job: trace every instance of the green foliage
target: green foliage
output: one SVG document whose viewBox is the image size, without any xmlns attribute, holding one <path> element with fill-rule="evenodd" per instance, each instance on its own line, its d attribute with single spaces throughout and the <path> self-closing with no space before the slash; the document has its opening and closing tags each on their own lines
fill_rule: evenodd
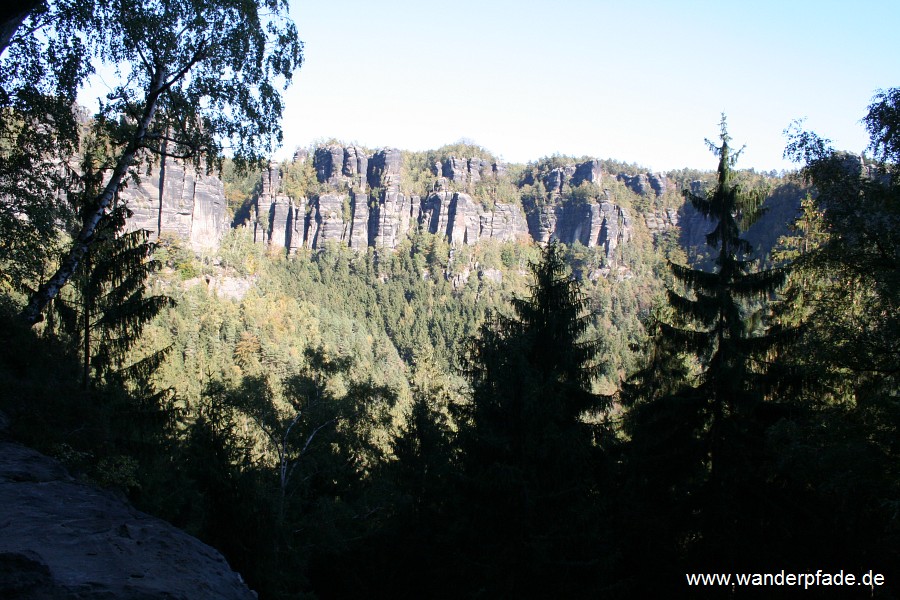
<svg viewBox="0 0 900 600">
<path fill-rule="evenodd" d="M 141 230 L 125 232 L 126 220 L 131 214 L 127 207 L 117 204 L 101 221 L 95 230 L 95 238 L 74 276 L 74 284 L 64 296 L 57 297 L 54 306 L 60 322 L 60 332 L 68 335 L 81 346 L 83 365 L 83 384 L 88 387 L 93 369 L 95 379 L 123 370 L 123 362 L 131 349 L 139 342 L 143 328 L 165 307 L 172 305 L 172 299 L 163 295 L 150 295 L 146 286 L 146 279 L 160 267 L 160 262 L 150 259 L 154 246 L 148 242 L 148 232 Z M 94 154 L 88 149 L 82 164 L 81 189 L 72 190 L 72 205 L 79 206 L 84 216 L 93 210 L 91 203 L 101 182 L 99 173 L 94 169 Z M 142 371 L 141 376 L 145 380 L 162 358 L 163 349 L 135 361 L 129 368 Z"/>
<path fill-rule="evenodd" d="M 705 180 L 709 194 L 685 194 L 685 202 L 713 222 L 704 251 L 682 248 L 675 230 L 651 235 L 641 216 L 682 206 L 675 194 L 639 196 L 609 175 L 644 172 L 639 166 L 603 160 L 604 188 L 586 183 L 550 196 L 544 182 L 551 171 L 587 159 L 559 156 L 507 167 L 507 177 L 446 183 L 445 191 L 469 193 L 485 207 L 519 202 L 530 212 L 565 205 L 568 210 L 607 198 L 632 214 L 633 236 L 610 254 L 596 247 L 491 242 L 453 246 L 442 236 L 416 231 L 395 252 L 357 251 L 338 245 L 276 258 L 241 228 L 225 235 L 218 256 L 198 256 L 171 240 L 161 239 L 152 257 L 144 232 L 126 232 L 116 189 L 163 155 L 212 169 L 229 149 L 236 157 L 218 163 L 231 212 L 239 223 L 261 189 L 261 160 L 280 136 L 281 97 L 277 89 L 300 63 L 300 46 L 282 0 L 255 2 L 181 0 L 103 4 L 75 1 L 40 5 L 0 61 L 0 270 L 5 292 L 45 281 L 61 289 L 39 337 L 12 321 L 19 297 L 0 297 L 0 407 L 12 417 L 13 435 L 58 456 L 77 476 L 125 491 L 135 502 L 218 547 L 263 597 L 670 597 L 684 594 L 684 572 L 827 568 L 896 572 L 898 517 L 898 239 L 898 90 L 879 92 L 865 120 L 876 164 L 835 152 L 816 134 L 795 131 L 788 153 L 805 162 L 803 183 L 736 169 L 723 119 L 716 174 L 686 169 L 667 174 L 680 189 Z M 464 140 L 433 151 L 403 152 L 400 187 L 405 194 L 428 195 L 444 159 L 498 161 L 485 149 Z M 71 109 L 79 86 L 99 62 L 121 64 L 111 93 L 92 122 Z M 328 190 L 307 160 L 282 164 L 283 190 L 293 198 L 314 198 Z M 778 225 L 807 191 L 795 229 L 772 258 L 762 254 L 783 232 Z M 58 225 L 75 240 L 56 277 L 46 278 L 66 243 Z M 96 370 L 90 390 L 75 385 L 87 368 Z M 145 350 L 172 346 L 167 359 Z M 791 263 L 789 286 L 779 287 Z"/>
<path fill-rule="evenodd" d="M 794 131 L 786 154 L 805 163 L 802 174 L 815 187 L 815 202 L 807 202 L 797 226 L 805 235 L 794 243 L 798 252 L 796 285 L 800 301 L 806 310 L 797 315 L 804 322 L 817 323 L 805 339 L 805 358 L 835 375 L 846 385 L 845 392 L 855 403 L 864 404 L 877 397 L 879 402 L 895 402 L 897 391 L 898 348 L 900 281 L 897 268 L 900 263 L 900 192 L 893 172 L 896 162 L 886 162 L 866 167 L 859 158 L 830 149 L 828 142 L 809 132 Z M 897 161 L 897 89 L 878 94 L 865 120 L 872 137 L 871 147 L 878 157 Z"/>
<path fill-rule="evenodd" d="M 78 149 L 82 116 L 74 109 L 79 86 L 93 70 L 88 58 L 91 41 L 83 35 L 82 24 L 95 13 L 94 2 L 74 1 L 47 5 L 42 3 L 33 9 L 23 25 L 19 27 L 0 59 L 0 279 L 16 287 L 37 281 L 50 260 L 55 258 L 62 244 L 59 234 L 59 223 L 71 224 L 76 212 L 65 202 L 63 193 L 69 186 L 74 175 L 68 161 Z"/>
<path fill-rule="evenodd" d="M 161 0 L 150 2 L 95 3 L 74 22 L 66 14 L 55 15 L 44 35 L 30 37 L 22 43 L 47 46 L 34 54 L 42 72 L 61 67 L 52 49 L 68 36 L 85 44 L 81 53 L 97 63 L 115 63 L 116 79 L 110 81 L 111 90 L 91 125 L 97 136 L 108 144 L 108 161 L 99 168 L 109 173 L 69 250 L 52 277 L 40 286 L 23 312 L 24 321 L 35 324 L 45 308 L 72 277 L 94 239 L 94 231 L 128 175 L 137 177 L 141 166 L 148 165 L 160 157 L 177 157 L 196 166 L 220 167 L 224 146 L 228 146 L 238 169 L 261 162 L 280 139 L 280 118 L 283 107 L 278 85 L 287 84 L 301 61 L 301 46 L 294 25 L 286 15 L 287 7 L 278 0 L 266 0 L 258 4 L 238 0 L 211 4 L 201 0 Z M 73 94 L 85 76 L 85 70 L 70 81 Z M 28 30 L 42 14 L 36 12 L 24 26 Z"/>
<path fill-rule="evenodd" d="M 869 107 L 867 115 L 863 120 L 871 140 L 870 148 L 876 161 L 896 167 L 900 162 L 900 88 L 892 88 L 878 92 Z"/>
<path fill-rule="evenodd" d="M 401 178 L 400 187 L 405 193 L 426 196 L 432 189 L 433 183 L 436 177 L 433 171 L 433 160 L 430 165 L 428 161 L 434 157 L 429 152 L 412 152 L 403 150 L 401 154 Z"/>
<path fill-rule="evenodd" d="M 716 252 L 715 271 L 709 272 L 670 263 L 671 273 L 684 291 L 667 290 L 667 310 L 651 321 L 654 336 L 648 365 L 631 379 L 622 398 L 628 409 L 624 429 L 631 439 L 629 460 L 637 510 L 652 515 L 660 533 L 653 547 L 663 565 L 676 571 L 678 560 L 701 560 L 716 564 L 748 564 L 760 542 L 756 530 L 767 517 L 765 511 L 745 498 L 748 486 L 765 486 L 762 425 L 767 408 L 763 404 L 767 390 L 762 359 L 777 340 L 761 318 L 766 305 L 759 306 L 784 282 L 784 271 L 754 271 L 748 256 L 753 249 L 740 235 L 759 215 L 765 192 L 748 190 L 736 183 L 731 169 L 739 153 L 732 153 L 723 117 L 719 146 L 709 145 L 719 159 L 717 183 L 704 197 L 684 192 L 696 210 L 713 221 L 706 243 Z M 734 538 L 747 540 L 739 548 L 733 544 Z"/>
<path fill-rule="evenodd" d="M 301 45 L 292 22 L 287 18 L 285 7 L 278 2 L 205 4 L 201 2 L 161 0 L 157 2 L 127 4 L 108 9 L 98 7 L 95 17 L 104 34 L 95 41 L 94 52 L 99 58 L 117 62 L 123 70 L 122 84 L 110 95 L 111 101 L 102 106 L 99 118 L 122 139 L 127 141 L 135 132 L 114 128 L 117 118 L 128 111 L 137 117 L 140 113 L 126 103 L 139 101 L 138 107 L 156 107 L 150 135 L 139 142 L 155 152 L 188 157 L 198 162 L 205 156 L 217 162 L 224 143 L 231 147 L 237 168 L 265 159 L 280 136 L 281 98 L 276 86 L 281 82 L 289 82 L 295 68 L 299 66 Z M 160 76 L 167 85 L 157 99 L 145 95 L 151 81 Z M 233 77 L 221 78 L 222 71 L 232 73 Z"/>
<path fill-rule="evenodd" d="M 513 299 L 514 317 L 495 316 L 481 326 L 468 345 L 463 367 L 472 387 L 472 402 L 458 407 L 459 439 L 466 486 L 465 518 L 479 541 L 473 545 L 476 583 L 501 596 L 576 589 L 597 576 L 595 561 L 599 557 L 597 523 L 585 527 L 593 500 L 596 444 L 605 445 L 608 432 L 603 417 L 611 399 L 592 393 L 592 383 L 596 376 L 600 341 L 583 339 L 590 321 L 584 313 L 586 302 L 577 283 L 567 273 L 558 245 L 549 245 L 532 271 L 534 280 L 529 298 Z M 594 568 L 559 569 L 558 565 L 590 565 Z M 599 417 L 599 424 L 589 424 L 588 415 Z"/>
<path fill-rule="evenodd" d="M 460 158 L 476 158 L 495 163 L 497 159 L 490 151 L 471 140 L 462 138 L 456 142 L 451 144 L 445 144 L 433 152 L 441 158 L 447 158 L 453 156 Z"/>
<path fill-rule="evenodd" d="M 2 313 L 3 324 L 0 347 L 0 408 L 10 419 L 12 437 L 61 460 L 75 475 L 128 494 L 133 499 L 167 495 L 154 483 L 152 474 L 161 457 L 169 456 L 172 451 L 171 441 L 177 414 L 169 391 L 157 392 L 141 383 L 139 377 L 115 378 L 99 381 L 88 391 L 80 385 L 82 362 L 75 349 L 61 344 L 52 336 L 39 336 L 16 320 L 13 311 Z"/>
<path fill-rule="evenodd" d="M 294 199 L 305 198 L 310 198 L 319 194 L 315 170 L 313 166 L 313 162 L 310 157 L 305 160 L 286 163 L 281 166 L 282 178 L 282 184 L 284 193 Z"/>
<path fill-rule="evenodd" d="M 227 157 L 223 159 L 219 176 L 224 186 L 225 197 L 227 202 L 228 214 L 234 218 L 235 223 L 242 222 L 250 215 L 241 215 L 242 211 L 261 191 L 261 170 L 248 167 L 243 173 L 239 173 L 233 160 Z"/>
</svg>

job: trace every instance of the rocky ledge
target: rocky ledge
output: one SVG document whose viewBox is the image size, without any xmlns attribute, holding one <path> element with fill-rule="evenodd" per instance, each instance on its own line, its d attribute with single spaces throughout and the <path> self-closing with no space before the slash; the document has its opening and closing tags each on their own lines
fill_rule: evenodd
<svg viewBox="0 0 900 600">
<path fill-rule="evenodd" d="M 113 494 L 75 481 L 59 463 L 31 449 L 18 444 L 0 440 L 0 598 L 43 600 L 74 598 L 81 600 L 119 599 L 124 600 L 252 599 L 256 597 L 217 551 L 165 522 L 140 512 Z"/>
</svg>

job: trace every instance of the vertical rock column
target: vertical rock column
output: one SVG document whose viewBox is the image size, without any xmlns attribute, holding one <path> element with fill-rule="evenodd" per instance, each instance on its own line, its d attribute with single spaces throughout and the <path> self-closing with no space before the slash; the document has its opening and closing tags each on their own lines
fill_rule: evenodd
<svg viewBox="0 0 900 600">
<path fill-rule="evenodd" d="M 386 148 L 375 153 L 368 164 L 368 183 L 371 188 L 381 190 L 380 196 L 372 206 L 369 217 L 369 244 L 377 248 L 394 249 L 408 232 L 414 210 L 410 199 L 400 192 L 400 177 L 402 158 L 400 149 Z"/>
<path fill-rule="evenodd" d="M 119 199 L 126 204 L 133 213 L 126 225 L 128 231 L 143 229 L 149 231 L 151 240 L 157 240 L 160 236 L 171 235 L 189 244 L 195 251 L 215 249 L 227 229 L 226 216 L 226 203 L 223 183 L 216 177 L 199 173 L 191 166 L 185 166 L 175 159 L 168 156 L 155 173 L 142 178 L 139 184 L 124 188 L 120 191 Z"/>
</svg>

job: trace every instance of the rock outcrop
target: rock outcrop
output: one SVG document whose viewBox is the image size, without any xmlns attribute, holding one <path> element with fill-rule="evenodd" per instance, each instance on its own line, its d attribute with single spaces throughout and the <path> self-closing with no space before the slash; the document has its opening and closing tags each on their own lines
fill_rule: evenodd
<svg viewBox="0 0 900 600">
<path fill-rule="evenodd" d="M 635 175 L 631 175 L 624 173 L 619 173 L 616 178 L 622 182 L 631 190 L 638 195 L 647 196 L 653 194 L 658 197 L 663 195 L 671 186 L 666 176 L 658 173 L 640 173 Z"/>
<path fill-rule="evenodd" d="M 614 259 L 616 248 L 629 241 L 633 234 L 633 222 L 627 210 L 606 200 L 598 202 L 582 202 L 572 201 L 560 204 L 545 204 L 539 207 L 530 207 L 528 223 L 531 235 L 537 242 L 544 243 L 558 241 L 568 244 L 579 243 L 588 247 L 602 247 L 608 259 Z"/>
<path fill-rule="evenodd" d="M 668 208 L 663 210 L 659 210 L 643 213 L 645 224 L 650 232 L 654 234 L 658 234 L 678 226 L 679 219 L 679 215 L 677 210 L 673 208 Z"/>
<path fill-rule="evenodd" d="M 702 246 L 712 224 L 687 203 L 680 206 L 661 199 L 676 187 L 663 173 L 617 173 L 614 177 L 634 193 L 650 199 L 634 217 L 602 187 L 611 176 L 596 159 L 570 164 L 556 160 L 526 171 L 518 181 L 510 182 L 505 164 L 483 158 L 450 156 L 435 160 L 426 168 L 433 179 L 428 191 L 419 195 L 404 187 L 404 155 L 396 148 L 384 148 L 371 153 L 361 147 L 332 144 L 309 151 L 297 150 L 293 160 L 301 164 L 311 159 L 317 183 L 309 198 L 286 195 L 279 166 L 273 162 L 262 175 L 261 188 L 247 224 L 256 242 L 292 254 L 301 248 L 320 249 L 332 243 L 360 251 L 370 248 L 393 251 L 415 230 L 441 235 L 454 245 L 471 245 L 483 240 L 511 241 L 527 237 L 541 245 L 553 241 L 602 248 L 608 264 L 614 266 L 622 252 L 617 252 L 634 237 L 635 217 L 653 236 L 677 228 L 682 247 Z M 151 176 L 145 177 L 140 184 L 123 190 L 122 196 L 134 212 L 128 227 L 149 229 L 154 237 L 170 234 L 190 242 L 194 249 L 215 249 L 226 229 L 224 187 L 219 179 L 202 175 L 169 159 Z M 510 185 L 532 186 L 532 190 L 521 195 L 522 203 L 499 200 L 510 196 Z M 846 168 L 855 172 L 866 169 L 859 157 L 847 157 Z M 703 194 L 706 185 L 699 180 L 689 182 L 692 193 Z M 411 178 L 421 184 L 421 172 Z"/>
<path fill-rule="evenodd" d="M 471 190 L 474 184 L 488 180 L 497 181 L 507 175 L 503 164 L 479 158 L 448 157 L 431 165 L 431 174 L 435 177 L 431 192 L 421 197 L 401 188 L 403 162 L 400 150 L 387 148 L 367 156 L 361 147 L 330 145 L 312 153 L 316 178 L 323 191 L 311 198 L 289 198 L 281 193 L 278 167 L 274 163 L 264 175 L 254 228 L 256 241 L 293 252 L 300 247 L 319 249 L 332 242 L 359 250 L 367 248 L 395 249 L 414 228 L 443 236 L 453 245 L 471 245 L 485 239 L 508 241 L 530 237 L 541 244 L 556 240 L 603 248 L 609 257 L 632 236 L 632 221 L 627 211 L 611 202 L 600 190 L 602 171 L 600 162 L 596 160 L 555 168 L 541 176 L 550 202 L 541 206 L 529 206 L 497 201 L 488 207 L 460 188 Z M 596 186 L 595 200 L 568 202 L 563 196 L 566 190 L 584 183 Z"/>
<path fill-rule="evenodd" d="M 576 187 L 585 182 L 600 185 L 602 180 L 602 169 L 599 161 L 595 159 L 577 165 L 572 176 L 572 185 Z"/>
<path fill-rule="evenodd" d="M 257 216 L 254 227 L 256 241 L 292 250 L 302 246 L 317 249 L 330 242 L 341 244 L 360 250 L 370 246 L 381 249 L 395 249 L 414 226 L 445 235 L 454 243 L 472 244 L 483 237 L 510 240 L 527 233 L 523 212 L 510 205 L 498 204 L 495 211 L 487 212 L 468 195 L 446 191 L 438 184 L 437 191 L 423 198 L 400 190 L 402 155 L 398 149 L 383 149 L 368 157 L 360 148 L 333 146 L 316 149 L 313 159 L 318 182 L 333 190 L 314 198 L 293 200 L 279 194 L 274 165 L 264 177 L 263 190 L 259 197 L 257 215 L 268 214 L 268 219 Z M 434 166 L 442 181 L 465 182 L 479 181 L 483 177 L 496 177 L 504 167 L 479 159 L 450 159 Z"/>
<path fill-rule="evenodd" d="M 171 235 L 189 243 L 195 251 L 216 249 L 228 227 L 226 216 L 226 203 L 223 183 L 216 177 L 198 173 L 193 167 L 184 165 L 172 158 L 168 158 L 150 174 L 142 177 L 139 184 L 131 183 L 121 191 L 119 196 L 134 213 L 127 223 L 130 230 L 144 229 L 149 231 L 152 241 L 162 236 Z"/>
<path fill-rule="evenodd" d="M 138 511 L 112 494 L 74 480 L 59 463 L 29 448 L 10 442 L 0 442 L 0 598 L 105 600 L 111 598 L 127 600 L 190 600 L 198 598 L 250 600 L 256 597 L 217 551 L 169 524 Z"/>
<path fill-rule="evenodd" d="M 558 196 L 562 193 L 564 185 L 570 180 L 577 170 L 577 166 L 571 165 L 572 166 L 559 167 L 552 169 L 544 178 L 543 182 L 548 193 L 552 196 Z"/>
</svg>

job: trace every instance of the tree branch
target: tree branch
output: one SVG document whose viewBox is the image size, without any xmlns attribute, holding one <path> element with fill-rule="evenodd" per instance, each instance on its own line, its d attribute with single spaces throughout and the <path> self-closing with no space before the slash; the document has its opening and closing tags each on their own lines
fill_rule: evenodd
<svg viewBox="0 0 900 600">
<path fill-rule="evenodd" d="M 155 115 L 159 98 L 165 90 L 163 86 L 166 75 L 166 67 L 158 66 L 148 89 L 146 105 L 135 136 L 118 161 L 110 179 L 103 191 L 98 197 L 93 212 L 85 217 L 82 228 L 55 274 L 37 290 L 20 316 L 29 325 L 33 325 L 42 319 L 41 313 L 76 271 L 93 240 L 94 233 L 98 224 L 118 192 L 122 182 L 133 163 L 137 152 L 141 146 Z"/>
</svg>

